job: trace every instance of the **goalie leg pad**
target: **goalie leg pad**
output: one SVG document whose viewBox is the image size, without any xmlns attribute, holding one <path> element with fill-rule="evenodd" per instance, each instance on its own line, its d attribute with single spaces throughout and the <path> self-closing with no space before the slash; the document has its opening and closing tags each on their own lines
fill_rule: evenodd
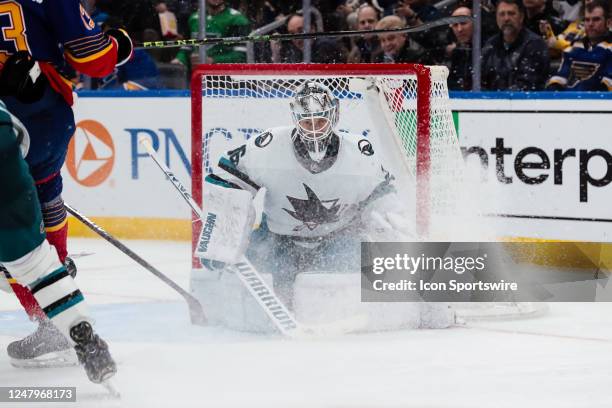
<svg viewBox="0 0 612 408">
<path fill-rule="evenodd" d="M 345 320 L 360 316 L 365 316 L 368 323 L 356 330 L 366 332 L 405 329 L 419 329 L 446 328 L 452 326 L 455 321 L 455 314 L 448 303 L 402 302 L 361 302 L 361 277 L 358 273 L 310 272 L 298 274 L 294 288 L 294 306 L 296 319 L 307 324 L 322 325 Z"/>
<path fill-rule="evenodd" d="M 229 188 L 214 184 L 207 179 L 206 187 L 203 194 L 203 200 L 205 212 L 202 221 L 202 228 L 195 253 L 199 257 L 231 264 L 237 263 L 244 254 L 247 247 L 255 218 L 255 211 L 252 204 L 253 199 L 251 193 L 244 190 Z"/>
<path fill-rule="evenodd" d="M 273 334 L 278 332 L 268 317 L 257 302 L 240 281 L 234 272 L 228 270 L 212 271 L 202 269 L 193 273 L 191 279 L 191 291 L 200 302 L 206 311 L 208 320 L 210 324 L 241 331 L 265 334 Z M 270 273 L 261 273 L 264 280 L 269 286 L 273 287 L 273 279 Z"/>
</svg>

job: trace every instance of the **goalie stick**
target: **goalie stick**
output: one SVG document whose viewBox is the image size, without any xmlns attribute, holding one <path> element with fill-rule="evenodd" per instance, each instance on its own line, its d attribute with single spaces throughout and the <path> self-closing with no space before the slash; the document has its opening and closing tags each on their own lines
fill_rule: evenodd
<svg viewBox="0 0 612 408">
<path fill-rule="evenodd" d="M 242 283 L 268 316 L 277 329 L 284 335 L 291 338 L 301 338 L 316 335 L 329 335 L 340 334 L 360 328 L 366 323 L 363 316 L 358 316 L 324 325 L 310 326 L 305 326 L 299 323 L 284 304 L 266 283 L 261 275 L 244 255 L 238 263 L 229 267 L 237 276 Z M 138 140 L 145 148 L 148 154 L 194 212 L 199 219 L 203 219 L 203 211 L 194 200 L 188 191 L 169 168 L 163 163 L 159 159 L 149 140 L 143 136 Z"/>
<path fill-rule="evenodd" d="M 216 38 L 193 39 L 144 42 L 136 45 L 135 49 L 171 48 L 175 47 L 216 45 L 218 44 L 229 45 L 246 42 L 258 42 L 281 41 L 304 39 L 311 39 L 335 37 L 357 37 L 367 35 L 390 34 L 400 34 L 413 33 L 425 31 L 438 27 L 472 20 L 471 16 L 451 16 L 422 24 L 418 26 L 392 29 L 367 30 L 361 31 L 356 30 L 304 33 L 243 36 Z"/>
<path fill-rule="evenodd" d="M 122 252 L 142 266 L 169 286 L 180 294 L 187 303 L 190 313 L 191 323 L 198 325 L 207 325 L 207 320 L 204 311 L 199 301 L 193 296 L 161 272 L 135 253 L 114 237 L 85 216 L 69 205 L 65 203 L 65 207 L 68 212 L 93 231 Z"/>
</svg>

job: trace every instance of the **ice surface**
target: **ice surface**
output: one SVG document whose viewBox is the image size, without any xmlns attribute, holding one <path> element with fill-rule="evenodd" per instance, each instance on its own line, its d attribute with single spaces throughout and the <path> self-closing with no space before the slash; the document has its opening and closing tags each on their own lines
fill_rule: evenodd
<svg viewBox="0 0 612 408">
<path fill-rule="evenodd" d="M 545 407 L 612 407 L 612 395 L 609 391 L 612 371 L 612 303 L 588 304 L 553 304 L 547 316 L 529 320 L 473 323 L 464 328 L 379 333 L 306 341 L 294 341 L 190 325 L 186 307 L 177 295 L 152 275 L 102 240 L 76 239 L 70 242 L 71 253 L 90 252 L 95 254 L 75 259 L 79 269 L 78 282 L 92 306 L 98 330 L 108 342 L 120 368 L 114 382 L 122 395 L 121 401 L 106 399 L 104 388 L 89 383 L 80 367 L 38 370 L 24 370 L 11 367 L 4 350 L 9 342 L 30 332 L 33 328 L 12 296 L 0 295 L 0 386 L 77 386 L 77 402 L 63 405 L 67 407 L 319 407 L 340 408 Z M 190 268 L 189 243 L 125 241 L 127 245 L 186 288 Z M 0 408 L 12 406 L 0 402 Z M 24 408 L 28 404 L 13 404 Z"/>
</svg>

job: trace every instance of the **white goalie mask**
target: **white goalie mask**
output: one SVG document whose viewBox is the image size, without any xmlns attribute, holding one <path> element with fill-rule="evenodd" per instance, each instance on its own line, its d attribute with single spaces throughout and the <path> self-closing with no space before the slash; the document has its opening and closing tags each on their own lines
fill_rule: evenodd
<svg viewBox="0 0 612 408">
<path fill-rule="evenodd" d="M 294 99 L 290 104 L 294 123 L 299 137 L 305 145 L 309 152 L 319 156 L 325 152 L 330 142 L 333 131 L 338 122 L 339 116 L 339 101 L 326 86 L 318 83 L 309 81 L 297 89 Z"/>
</svg>

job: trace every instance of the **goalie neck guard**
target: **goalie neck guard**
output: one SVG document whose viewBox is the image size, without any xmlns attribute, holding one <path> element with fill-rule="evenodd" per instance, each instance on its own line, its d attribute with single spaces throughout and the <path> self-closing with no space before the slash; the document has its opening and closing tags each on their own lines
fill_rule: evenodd
<svg viewBox="0 0 612 408">
<path fill-rule="evenodd" d="M 309 81 L 297 89 L 294 99 L 290 104 L 293 119 L 297 133 L 295 133 L 305 145 L 314 160 L 321 160 L 330 142 L 333 131 L 338 122 L 339 114 L 339 101 L 326 86 L 316 82 Z"/>
</svg>

